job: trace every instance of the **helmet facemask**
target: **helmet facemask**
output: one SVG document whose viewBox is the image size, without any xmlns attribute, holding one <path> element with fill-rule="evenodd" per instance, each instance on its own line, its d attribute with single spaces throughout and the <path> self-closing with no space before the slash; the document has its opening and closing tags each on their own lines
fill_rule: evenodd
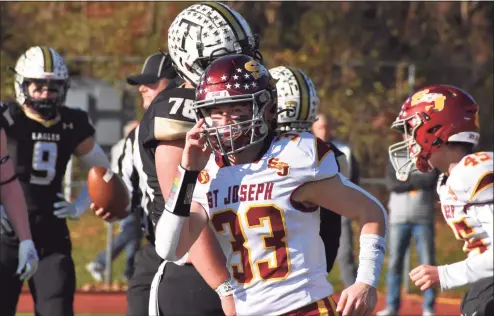
<svg viewBox="0 0 495 316">
<path fill-rule="evenodd" d="M 405 119 L 397 120 L 392 124 L 392 128 L 402 133 L 404 140 L 396 143 L 389 147 L 389 154 L 390 160 L 396 172 L 396 178 L 402 181 L 406 181 L 411 171 L 415 168 L 423 172 L 429 171 L 432 169 L 428 162 L 429 155 L 426 155 L 422 147 L 417 142 L 415 138 L 419 127 L 424 123 L 418 113 Z"/>
<path fill-rule="evenodd" d="M 33 79 L 16 76 L 16 82 L 19 86 L 24 99 L 24 104 L 30 109 L 34 110 L 43 120 L 52 120 L 57 116 L 59 108 L 64 104 L 69 85 L 67 80 L 53 79 Z M 34 98 L 29 91 L 32 84 L 34 86 L 31 91 L 41 93 L 48 90 L 48 94 L 54 94 L 54 97 L 38 98 Z"/>
<path fill-rule="evenodd" d="M 195 102 L 193 108 L 195 111 L 198 119 L 205 118 L 205 132 L 208 144 L 216 154 L 225 156 L 240 152 L 264 140 L 268 134 L 269 130 L 268 122 L 266 118 L 269 105 L 274 103 L 268 90 L 262 90 L 253 94 L 249 94 L 233 96 L 224 96 L 216 97 L 202 101 Z M 211 117 L 212 110 L 218 105 L 228 105 L 233 106 L 240 105 L 251 106 L 251 117 L 245 117 L 241 115 L 237 118 L 231 119 L 234 123 L 221 126 L 217 126 Z"/>
</svg>

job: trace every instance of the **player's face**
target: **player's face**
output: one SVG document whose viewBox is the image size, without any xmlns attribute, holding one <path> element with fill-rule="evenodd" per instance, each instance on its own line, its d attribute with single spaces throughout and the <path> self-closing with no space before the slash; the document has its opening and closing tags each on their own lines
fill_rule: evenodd
<svg viewBox="0 0 495 316">
<path fill-rule="evenodd" d="M 324 119 L 319 119 L 313 123 L 312 128 L 312 133 L 317 137 L 324 141 L 329 141 L 330 135 L 331 137 L 330 129 L 327 123 Z"/>
<path fill-rule="evenodd" d="M 142 107 L 146 110 L 150 105 L 153 100 L 158 94 L 160 92 L 166 88 L 168 84 L 169 80 L 167 79 L 161 79 L 156 82 L 151 84 L 141 85 L 139 87 L 139 91 L 143 100 Z"/>
<path fill-rule="evenodd" d="M 64 83 L 63 81 L 55 80 L 33 80 L 28 83 L 27 87 L 29 95 L 33 100 L 52 99 L 54 100 L 60 96 L 62 92 Z"/>
<path fill-rule="evenodd" d="M 216 106 L 204 111 L 207 125 L 210 128 L 214 131 L 214 135 L 211 134 L 210 141 L 215 148 L 221 151 L 220 148 L 228 152 L 235 148 L 239 148 L 249 143 L 249 138 L 245 135 L 251 130 L 252 122 L 252 104 L 248 103 L 238 103 L 240 104 L 222 105 Z"/>
<path fill-rule="evenodd" d="M 209 115 L 213 126 L 215 127 L 219 127 L 228 125 L 241 123 L 250 120 L 252 117 L 252 106 L 249 104 L 237 104 L 235 105 L 223 105 L 212 108 Z"/>
</svg>

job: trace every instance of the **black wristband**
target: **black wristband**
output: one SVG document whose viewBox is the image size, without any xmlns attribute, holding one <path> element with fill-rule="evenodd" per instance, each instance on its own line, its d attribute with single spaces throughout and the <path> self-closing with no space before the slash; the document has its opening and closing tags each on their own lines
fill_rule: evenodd
<svg viewBox="0 0 495 316">
<path fill-rule="evenodd" d="M 190 213 L 190 208 L 194 190 L 198 176 L 200 172 L 198 171 L 190 171 L 186 170 L 179 165 L 178 170 L 176 175 L 170 192 L 165 205 L 165 210 L 169 212 L 179 216 L 188 217 Z"/>
</svg>

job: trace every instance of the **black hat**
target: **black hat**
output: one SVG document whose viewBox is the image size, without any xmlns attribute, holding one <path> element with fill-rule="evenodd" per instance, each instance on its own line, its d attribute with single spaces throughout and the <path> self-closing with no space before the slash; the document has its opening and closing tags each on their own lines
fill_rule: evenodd
<svg viewBox="0 0 495 316">
<path fill-rule="evenodd" d="M 177 75 L 172 65 L 172 61 L 169 55 L 161 52 L 148 56 L 144 63 L 141 73 L 139 74 L 127 77 L 127 82 L 131 85 L 152 84 L 163 78 L 170 79 L 174 79 Z"/>
</svg>

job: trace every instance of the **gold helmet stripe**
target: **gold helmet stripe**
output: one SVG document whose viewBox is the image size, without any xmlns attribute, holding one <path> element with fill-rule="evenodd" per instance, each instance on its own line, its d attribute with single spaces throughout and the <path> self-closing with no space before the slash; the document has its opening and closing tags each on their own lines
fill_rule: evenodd
<svg viewBox="0 0 495 316">
<path fill-rule="evenodd" d="M 233 30 L 237 39 L 239 40 L 243 40 L 247 38 L 247 36 L 244 30 L 244 29 L 236 17 L 230 10 L 223 5 L 219 3 L 211 2 L 205 2 L 207 3 L 202 3 L 218 11 L 223 18 L 228 21 L 229 24 Z"/>
<path fill-rule="evenodd" d="M 47 47 L 43 46 L 41 48 L 40 46 L 43 55 L 44 61 L 44 71 L 50 73 L 54 72 L 53 67 L 53 58 L 51 50 Z"/>
<path fill-rule="evenodd" d="M 300 70 L 289 67 L 287 68 L 292 72 L 295 77 L 298 84 L 298 86 L 300 90 L 300 111 L 297 120 L 304 121 L 308 120 L 309 112 L 309 87 L 305 79 Z"/>
</svg>

